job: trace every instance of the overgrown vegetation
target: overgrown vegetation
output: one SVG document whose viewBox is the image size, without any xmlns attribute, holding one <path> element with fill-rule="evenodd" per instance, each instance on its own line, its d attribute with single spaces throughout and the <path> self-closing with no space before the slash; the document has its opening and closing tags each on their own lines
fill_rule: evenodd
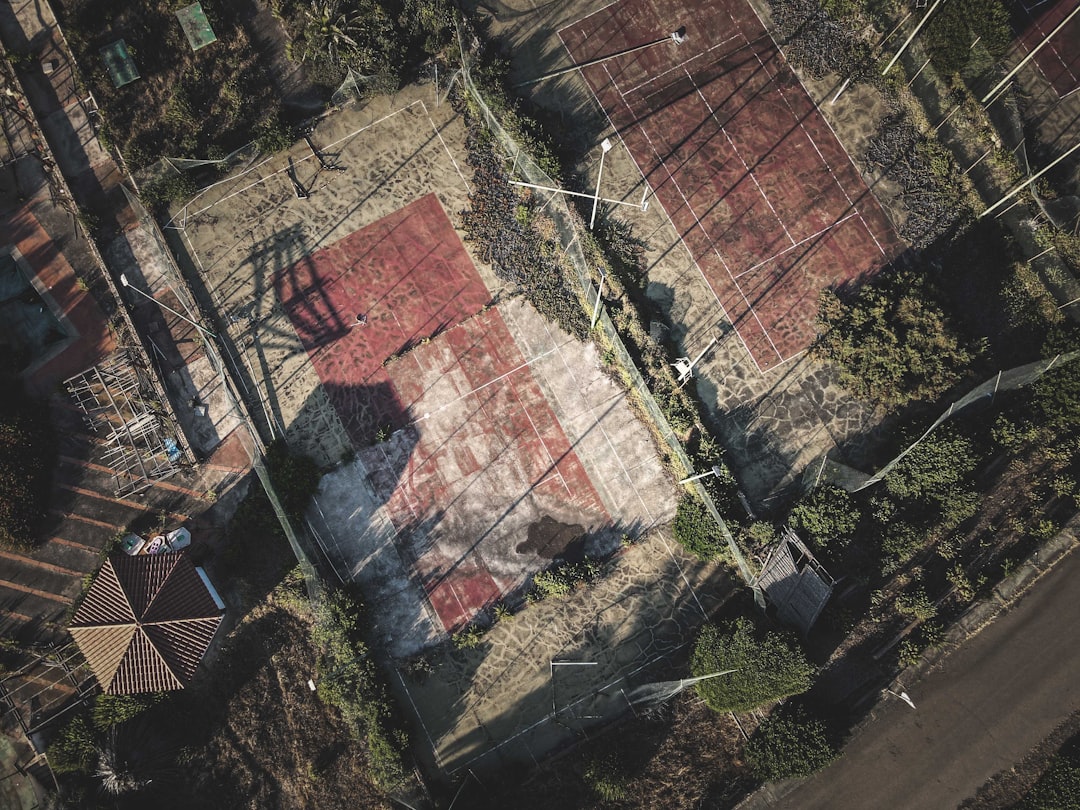
<svg viewBox="0 0 1080 810">
<path fill-rule="evenodd" d="M 767 783 L 793 777 L 805 777 L 823 768 L 838 757 L 839 751 L 825 723 L 798 707 L 789 709 L 785 707 L 772 712 L 746 743 L 744 750 L 746 758 L 755 776 Z"/>
<path fill-rule="evenodd" d="M 86 776 L 94 776 L 102 758 L 104 749 L 110 747 L 111 733 L 121 726 L 130 723 L 151 707 L 161 702 L 164 695 L 119 695 L 99 694 L 93 701 L 89 710 L 82 710 L 67 721 L 47 750 L 50 767 L 58 774 L 80 774 Z M 111 741 L 115 749 L 115 737 Z"/>
<path fill-rule="evenodd" d="M 850 494 L 837 486 L 823 485 L 817 487 L 795 505 L 788 517 L 788 525 L 794 530 L 818 552 L 834 559 L 841 557 L 854 536 L 861 520 L 861 515 Z"/>
<path fill-rule="evenodd" d="M 1051 759 L 1049 765 L 1035 784 L 1027 793 L 1019 803 L 1014 806 L 1014 810 L 1080 810 L 1080 738 L 1074 737 L 1061 748 Z"/>
<path fill-rule="evenodd" d="M 707 624 L 700 631 L 691 660 L 691 674 L 697 677 L 733 670 L 729 673 L 698 682 L 695 688 L 707 705 L 716 712 L 747 711 L 783 698 L 806 691 L 812 684 L 814 669 L 794 639 L 785 633 L 769 630 L 760 633 L 749 618 L 740 617 L 721 625 Z"/>
<path fill-rule="evenodd" d="M 917 248 L 927 248 L 940 238 L 952 232 L 969 217 L 964 195 L 964 180 L 951 153 L 935 138 L 920 131 L 906 111 L 898 111 L 884 119 L 867 146 L 864 159 L 870 170 L 886 177 L 901 187 L 904 217 L 897 225 L 899 234 Z"/>
<path fill-rule="evenodd" d="M 596 581 L 602 574 L 602 564 L 597 560 L 586 558 L 578 562 L 565 562 L 533 575 L 533 586 L 528 597 L 531 601 L 538 601 L 546 598 L 567 596 L 579 587 L 586 586 Z"/>
<path fill-rule="evenodd" d="M 47 511 L 53 469 L 56 459 L 57 447 L 48 408 L 25 397 L 16 379 L 2 379 L 4 391 L 0 398 L 0 547 L 27 549 L 34 544 L 36 527 Z"/>
<path fill-rule="evenodd" d="M 785 45 L 785 56 L 794 65 L 817 79 L 832 73 L 859 80 L 870 76 L 872 63 L 869 46 L 856 35 L 850 27 L 837 19 L 853 13 L 856 0 L 769 0 L 774 22 Z"/>
<path fill-rule="evenodd" d="M 474 115 L 470 115 L 467 140 L 468 162 L 473 170 L 473 189 L 470 195 L 470 208 L 462 213 L 462 223 L 468 239 L 476 244 L 481 259 L 492 264 L 497 276 L 519 288 L 539 312 L 579 339 L 584 339 L 589 329 L 583 305 L 567 278 L 553 223 L 543 212 L 541 202 L 536 196 L 509 185 L 503 157 L 497 154 L 497 143 Z"/>
<path fill-rule="evenodd" d="M 164 156 L 209 158 L 220 157 L 252 139 L 252 132 L 266 119 L 275 115 L 281 103 L 272 81 L 268 80 L 266 66 L 245 25 L 243 4 L 209 2 L 202 5 L 219 41 L 193 53 L 175 15 L 176 6 L 157 0 L 133 0 L 119 5 L 109 0 L 60 0 L 54 7 L 83 75 L 102 109 L 112 141 L 132 168 L 147 166 Z M 142 78 L 116 89 L 106 72 L 100 49 L 123 38 Z"/>
<path fill-rule="evenodd" d="M 1008 12 L 1002 0 L 955 0 L 942 6 L 925 27 L 923 40 L 939 72 L 946 75 L 960 73 L 973 59 L 982 68 L 1002 60 L 1014 38 Z"/>
<path fill-rule="evenodd" d="M 821 333 L 813 348 L 814 355 L 837 365 L 843 383 L 858 396 L 886 410 L 895 410 L 912 402 L 936 399 L 961 379 L 968 370 L 976 355 L 945 312 L 939 292 L 927 277 L 911 270 L 894 270 L 882 274 L 847 296 L 828 289 L 821 294 L 818 324 Z"/>
<path fill-rule="evenodd" d="M 708 512 L 704 504 L 696 497 L 690 494 L 684 494 L 678 504 L 676 515 L 672 528 L 675 538 L 687 551 L 704 560 L 715 560 L 722 556 L 727 549 L 720 529 Z"/>
<path fill-rule="evenodd" d="M 288 51 L 290 58 L 309 67 L 314 79 L 328 88 L 336 87 L 350 69 L 366 77 L 371 92 L 391 92 L 412 75 L 421 62 L 444 51 L 453 39 L 453 5 L 446 0 L 393 0 L 386 2 L 371 0 L 271 0 L 271 8 L 282 23 L 289 39 Z"/>
<path fill-rule="evenodd" d="M 271 5 L 284 30 L 287 56 L 296 63 L 284 76 L 274 57 L 274 31 L 256 21 L 253 8 L 248 3 L 206 2 L 202 6 L 218 40 L 193 53 L 175 15 L 176 6 L 157 0 L 137 0 L 119 5 L 109 0 L 58 0 L 56 11 L 82 72 L 104 113 L 109 144 L 118 148 L 133 170 L 150 165 L 163 156 L 216 159 L 255 139 L 262 148 L 275 152 L 293 141 L 282 99 L 299 82 L 314 101 L 327 101 L 349 68 L 363 75 L 367 92 L 390 92 L 415 75 L 420 64 L 443 51 L 453 38 L 453 6 L 446 0 L 394 0 L 385 4 L 368 0 L 273 0 Z M 123 38 L 142 78 L 120 88 L 113 87 L 100 53 L 102 47 Z M 186 188 L 171 181 L 153 190 L 156 199 L 173 199 Z M 291 75 L 302 64 L 302 73 Z"/>
<path fill-rule="evenodd" d="M 313 638 L 318 649 L 318 693 L 320 698 L 337 708 L 355 736 L 364 743 L 372 778 L 385 792 L 401 787 L 410 776 L 406 765 L 407 737 L 396 720 L 394 708 L 366 645 L 360 635 L 360 617 L 363 612 L 361 605 L 342 591 L 329 593 L 316 610 Z"/>
<path fill-rule="evenodd" d="M 321 474 L 315 461 L 308 456 L 292 453 L 282 439 L 277 439 L 268 446 L 266 453 L 266 465 L 274 488 L 281 501 L 282 507 L 290 519 L 301 520 L 311 499 L 317 491 Z"/>
</svg>

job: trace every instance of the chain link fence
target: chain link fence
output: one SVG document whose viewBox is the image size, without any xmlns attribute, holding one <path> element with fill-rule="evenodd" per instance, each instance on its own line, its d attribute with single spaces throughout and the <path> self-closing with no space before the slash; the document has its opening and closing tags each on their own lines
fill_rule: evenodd
<svg viewBox="0 0 1080 810">
<path fill-rule="evenodd" d="M 323 595 L 322 581 L 306 549 L 282 505 L 265 463 L 265 446 L 232 382 L 232 377 L 212 340 L 204 340 L 202 344 L 205 356 L 217 375 L 226 394 L 229 407 L 245 428 L 243 445 L 257 477 L 268 499 L 301 569 L 309 599 L 313 605 L 320 603 Z M 132 192 L 122 185 L 126 196 L 142 227 L 148 230 L 153 237 L 153 244 L 162 261 L 162 266 L 168 269 L 169 285 L 191 317 L 201 318 L 200 310 L 156 221 Z"/>
<path fill-rule="evenodd" d="M 207 166 L 215 166 L 221 175 L 230 174 L 238 168 L 246 167 L 260 155 L 261 151 L 256 142 L 252 141 L 242 146 L 220 159 L 196 159 L 164 156 L 155 163 L 137 170 L 132 175 L 138 187 L 161 184 L 170 179 L 183 176 L 191 170 Z"/>
<path fill-rule="evenodd" d="M 630 391 L 630 396 L 654 426 L 656 435 L 666 446 L 672 458 L 689 474 L 694 472 L 693 463 L 637 368 L 608 314 L 604 310 L 597 321 L 596 327 Z M 514 163 L 517 172 L 535 185 L 557 188 L 559 184 L 546 173 L 503 127 L 484 99 L 482 91 L 472 79 L 469 53 L 464 44 L 461 28 L 459 23 L 457 30 L 462 65 L 461 74 L 463 85 L 493 136 Z M 593 283 L 576 229 L 576 222 L 561 194 L 552 193 L 546 211 L 554 223 L 566 260 L 573 268 L 577 291 L 583 302 L 599 301 L 599 291 Z M 755 580 L 754 570 L 742 553 L 710 494 L 700 481 L 688 483 L 717 524 L 740 575 L 747 585 L 753 587 Z M 755 588 L 755 597 L 761 599 Z"/>
<path fill-rule="evenodd" d="M 988 397 L 992 400 L 999 391 L 1010 391 L 1032 384 L 1050 370 L 1075 361 L 1080 357 L 1080 351 L 1074 351 L 1003 371 L 973 389 L 966 395 L 950 404 L 949 408 L 915 441 L 875 473 L 868 474 L 830 459 L 826 455 L 808 468 L 804 481 L 807 491 L 822 483 L 835 485 L 849 492 L 856 492 L 878 483 L 905 457 L 943 423 L 962 410 Z"/>
</svg>

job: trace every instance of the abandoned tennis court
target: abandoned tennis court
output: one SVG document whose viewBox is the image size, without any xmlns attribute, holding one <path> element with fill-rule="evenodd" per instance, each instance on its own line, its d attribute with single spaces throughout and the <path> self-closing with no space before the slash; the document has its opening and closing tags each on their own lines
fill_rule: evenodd
<svg viewBox="0 0 1080 810">
<path fill-rule="evenodd" d="M 898 251 L 887 218 L 832 131 L 745 0 L 723 0 L 691 6 L 662 0 L 621 0 L 563 28 L 559 33 L 574 61 L 580 64 L 651 40 L 675 19 L 684 22 L 685 38 L 611 59 L 582 70 L 583 75 L 690 251 L 725 317 L 733 326 L 760 371 L 775 368 L 805 351 L 813 340 L 818 292 L 876 271 Z"/>
<path fill-rule="evenodd" d="M 606 683 L 626 684 L 661 664 L 670 644 L 686 644 L 714 602 L 693 594 L 718 569 L 687 560 L 657 528 L 672 518 L 678 495 L 646 428 L 637 420 L 592 344 L 574 341 L 501 286 L 489 268 L 474 262 L 453 223 L 469 202 L 462 120 L 426 86 L 329 116 L 288 153 L 250 163 L 176 211 L 169 228 L 198 282 L 227 322 L 227 341 L 269 428 L 329 469 L 309 513 L 310 525 L 340 578 L 362 584 L 382 644 L 399 663 L 441 642 L 491 606 L 519 594 L 531 575 L 558 560 L 609 555 L 631 538 L 649 538 L 612 562 L 621 573 L 567 615 L 534 620 L 557 607 L 531 609 L 499 632 L 513 637 L 499 647 L 520 652 L 448 664 L 423 684 L 405 685 L 432 762 L 451 769 L 497 748 L 535 756 L 575 736 L 563 728 L 522 748 L 502 744 L 524 724 L 547 730 L 552 710 L 548 694 L 523 707 L 524 693 L 481 690 L 474 675 L 497 666 L 503 679 L 526 684 L 549 678 L 550 661 L 564 649 L 586 650 L 597 633 L 626 639 L 611 655 L 590 673 L 564 676 L 559 688 L 579 698 Z M 633 579 L 632 595 L 620 588 Z"/>
</svg>

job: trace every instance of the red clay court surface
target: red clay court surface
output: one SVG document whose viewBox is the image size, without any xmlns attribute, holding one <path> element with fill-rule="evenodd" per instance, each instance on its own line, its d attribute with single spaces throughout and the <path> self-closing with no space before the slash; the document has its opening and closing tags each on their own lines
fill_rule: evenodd
<svg viewBox="0 0 1080 810">
<path fill-rule="evenodd" d="M 464 547 L 437 544 L 414 558 L 429 597 L 445 628 L 452 632 L 521 583 L 521 571 L 515 567 L 500 569 L 500 563 L 527 535 L 528 525 L 540 516 L 520 501 L 525 495 L 546 514 L 557 513 L 564 520 L 590 529 L 611 521 L 586 472 L 508 330 L 499 311 L 493 307 L 390 365 L 394 387 L 405 406 L 430 418 L 421 420 L 418 442 L 410 454 L 400 482 L 387 502 L 389 514 L 399 532 L 428 516 L 440 514 L 443 532 L 468 541 Z M 461 505 L 441 515 L 449 503 Z"/>
<path fill-rule="evenodd" d="M 1080 89 L 1080 13 L 1071 19 L 1035 56 L 1034 60 L 1060 97 Z M 1028 53 L 1042 42 L 1076 7 L 1076 0 L 1043 0 L 1016 0 L 1013 5 L 1013 22 L 1021 43 Z"/>
<path fill-rule="evenodd" d="M 583 74 L 694 257 L 704 277 L 760 369 L 768 370 L 801 353 L 812 343 L 819 291 L 879 270 L 899 250 L 891 226 L 856 169 L 754 13 L 743 0 L 719 0 L 691 6 L 663 0 L 621 0 L 559 31 L 574 61 L 580 63 L 648 42 L 683 24 L 688 38 L 682 45 L 666 43 L 584 69 Z"/>
<path fill-rule="evenodd" d="M 336 410 L 369 470 L 369 478 L 396 529 L 398 550 L 410 561 L 446 631 L 454 632 L 523 581 L 521 568 L 505 563 L 540 514 L 557 514 L 560 520 L 589 529 L 611 522 L 608 513 L 497 309 L 482 310 L 490 296 L 435 195 L 429 195 L 276 274 L 276 289 Z M 415 424 L 388 442 L 369 447 L 378 428 L 390 424 L 397 429 L 416 420 Z M 368 315 L 366 326 L 353 326 L 357 312 Z M 411 350 L 383 366 L 385 360 L 405 347 Z"/>
<path fill-rule="evenodd" d="M 370 445 L 380 428 L 397 428 L 411 420 L 394 399 L 383 361 L 457 323 L 481 309 L 491 299 L 435 194 L 430 194 L 275 274 L 275 289 L 355 447 Z M 356 315 L 365 315 L 366 325 L 357 324 Z"/>
</svg>

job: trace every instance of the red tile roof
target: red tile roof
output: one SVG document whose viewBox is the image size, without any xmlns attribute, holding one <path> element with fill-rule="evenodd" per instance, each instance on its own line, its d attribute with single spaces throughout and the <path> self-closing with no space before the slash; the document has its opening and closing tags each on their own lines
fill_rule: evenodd
<svg viewBox="0 0 1080 810">
<path fill-rule="evenodd" d="M 103 689 L 110 694 L 126 694 L 181 689 L 189 682 L 224 616 L 187 554 L 174 554 L 128 556 L 117 553 L 106 561 L 74 616 L 69 629 Z"/>
</svg>

